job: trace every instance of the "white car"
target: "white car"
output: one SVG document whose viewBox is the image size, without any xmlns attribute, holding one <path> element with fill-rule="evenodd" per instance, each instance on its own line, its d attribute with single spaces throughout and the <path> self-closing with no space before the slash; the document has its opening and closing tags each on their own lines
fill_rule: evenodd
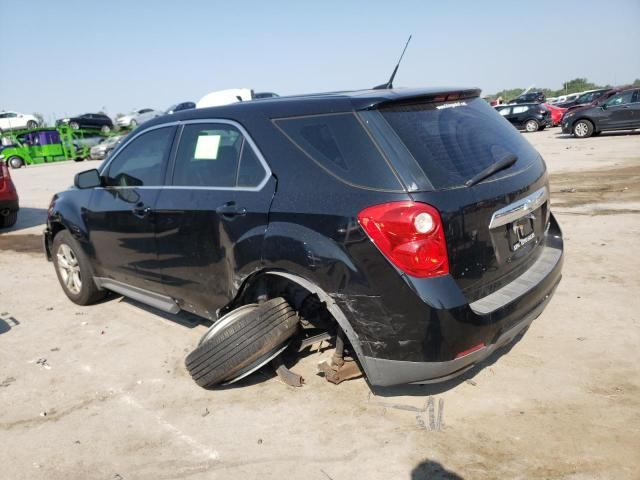
<svg viewBox="0 0 640 480">
<path fill-rule="evenodd" d="M 144 108 L 142 109 L 137 109 L 127 114 L 116 119 L 116 124 L 122 127 L 129 127 L 134 128 L 143 123 L 147 121 L 157 117 L 163 115 L 163 112 L 158 111 L 148 108 Z"/>
<path fill-rule="evenodd" d="M 15 129 L 26 129 L 24 128 L 33 129 L 39 126 L 38 120 L 35 116 L 12 111 L 0 111 L 0 131 L 3 131 Z"/>
</svg>

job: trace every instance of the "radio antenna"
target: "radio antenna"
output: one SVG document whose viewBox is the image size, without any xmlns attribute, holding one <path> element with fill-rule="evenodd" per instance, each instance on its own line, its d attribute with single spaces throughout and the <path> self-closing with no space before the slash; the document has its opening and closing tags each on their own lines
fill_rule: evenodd
<svg viewBox="0 0 640 480">
<path fill-rule="evenodd" d="M 397 72 L 406 50 L 412 38 L 412 35 L 410 35 L 406 43 L 399 59 L 387 83 L 376 86 L 374 89 L 393 89 L 393 82 Z"/>
</svg>

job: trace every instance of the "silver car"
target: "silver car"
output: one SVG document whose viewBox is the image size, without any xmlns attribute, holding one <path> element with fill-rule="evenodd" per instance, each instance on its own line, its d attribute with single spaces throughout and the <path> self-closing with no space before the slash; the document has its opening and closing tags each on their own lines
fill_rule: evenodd
<svg viewBox="0 0 640 480">
<path fill-rule="evenodd" d="M 139 125 L 147 121 L 157 117 L 163 115 L 163 112 L 148 108 L 141 109 L 137 109 L 127 114 L 116 119 L 116 124 L 121 127 L 128 127 L 135 128 Z"/>
<path fill-rule="evenodd" d="M 99 143 L 90 149 L 90 158 L 93 160 L 100 160 L 106 158 L 111 151 L 120 143 L 124 136 L 115 136 L 104 139 Z"/>
</svg>

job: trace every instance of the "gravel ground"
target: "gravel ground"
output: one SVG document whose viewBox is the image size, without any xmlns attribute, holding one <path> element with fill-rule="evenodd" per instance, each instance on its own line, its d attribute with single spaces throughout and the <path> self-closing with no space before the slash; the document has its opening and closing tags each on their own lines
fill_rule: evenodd
<svg viewBox="0 0 640 480">
<path fill-rule="evenodd" d="M 551 176 L 552 201 L 565 235 L 566 256 L 564 277 L 551 303 L 519 342 L 458 380 L 435 386 L 410 386 L 372 391 L 362 378 L 335 387 L 316 375 L 316 364 L 332 352 L 315 352 L 301 359 L 293 368 L 308 380 L 300 390 L 285 386 L 266 369 L 230 388 L 208 391 L 195 386 L 184 369 L 183 358 L 206 329 L 206 324 L 172 319 L 128 300 L 113 299 L 91 307 L 76 307 L 62 294 L 53 270 L 40 253 L 40 234 L 51 194 L 72 182 L 73 174 L 97 163 L 63 163 L 13 171 L 23 207 L 17 227 L 0 235 L 0 444 L 2 479 L 209 479 L 213 478 L 370 479 L 637 479 L 640 468 L 640 295 L 640 263 L 637 252 L 640 229 L 640 133 L 607 135 L 580 141 L 558 134 L 558 128 L 525 136 L 546 158 Z"/>
</svg>

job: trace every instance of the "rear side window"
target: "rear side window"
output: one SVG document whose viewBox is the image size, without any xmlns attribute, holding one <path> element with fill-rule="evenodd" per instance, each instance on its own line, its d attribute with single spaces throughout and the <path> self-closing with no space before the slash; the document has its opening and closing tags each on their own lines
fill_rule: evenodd
<svg viewBox="0 0 640 480">
<path fill-rule="evenodd" d="M 428 103 L 387 107 L 380 110 L 384 117 L 417 161 L 435 189 L 443 189 L 461 187 L 468 180 L 489 166 L 508 155 L 515 154 L 519 159 L 506 173 L 523 170 L 540 158 L 537 152 L 505 119 L 482 99 L 477 98 L 453 103 Z"/>
<path fill-rule="evenodd" d="M 173 185 L 180 186 L 191 186 L 225 188 L 239 187 L 257 187 L 265 177 L 266 172 L 249 143 L 240 131 L 234 126 L 226 124 L 197 124 L 185 125 L 182 133 L 176 159 L 173 181 Z"/>
<path fill-rule="evenodd" d="M 301 150 L 321 168 L 344 182 L 357 187 L 380 190 L 399 191 L 403 188 L 392 170 L 353 112 L 340 114 L 318 115 L 274 120 L 276 126 Z"/>
</svg>

